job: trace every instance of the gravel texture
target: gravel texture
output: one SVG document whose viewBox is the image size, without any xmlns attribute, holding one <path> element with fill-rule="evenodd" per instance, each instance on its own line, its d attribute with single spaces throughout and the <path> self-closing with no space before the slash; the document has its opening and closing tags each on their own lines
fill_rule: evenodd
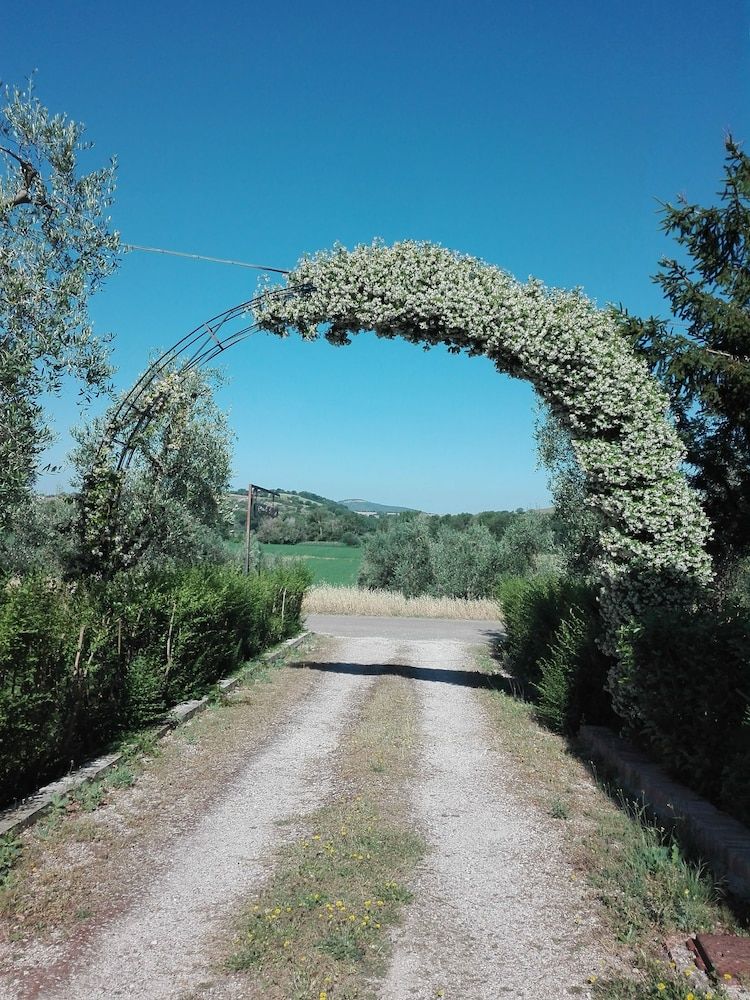
<svg viewBox="0 0 750 1000">
<path fill-rule="evenodd" d="M 461 642 L 475 645 L 494 641 L 504 634 L 504 627 L 501 622 L 494 620 L 484 620 L 393 617 L 389 618 L 360 615 L 341 615 L 307 614 L 305 622 L 306 628 L 316 633 L 340 637 L 362 638 L 373 637 L 387 638 L 400 641 L 438 641 Z"/>
<path fill-rule="evenodd" d="M 431 850 L 423 864 L 404 926 L 396 933 L 394 958 L 381 994 L 382 1000 L 440 997 L 482 1000 L 507 996 L 543 1000 L 569 995 L 589 996 L 589 975 L 601 975 L 605 956 L 593 943 L 596 930 L 593 901 L 587 898 L 563 856 L 561 835 L 551 820 L 527 801 L 512 770 L 513 764 L 495 749 L 480 700 L 461 672 L 473 669 L 469 652 L 458 643 L 410 643 L 404 654 L 410 663 L 425 668 L 424 680 L 419 681 L 423 728 L 423 768 L 412 794 L 415 813 L 422 825 Z M 439 682 L 449 670 L 459 683 Z"/>
<path fill-rule="evenodd" d="M 214 928 L 264 879 L 273 849 L 294 832 L 283 825 L 288 819 L 315 809 L 330 790 L 330 778 L 324 765 L 327 756 L 332 753 L 372 679 L 368 676 L 332 674 L 323 678 L 310 699 L 296 706 L 268 744 L 232 780 L 188 835 L 176 841 L 165 856 L 150 859 L 151 883 L 129 909 L 94 936 L 72 964 L 56 963 L 58 982 L 37 978 L 33 988 L 22 980 L 0 985 L 0 997 L 30 997 L 58 1000 L 109 1000 L 122 997 L 157 1000 L 184 996 L 205 980 L 211 966 Z M 360 651 L 367 661 L 383 660 L 383 641 L 362 642 Z M 327 658 L 335 660 L 351 654 L 333 644 Z M 201 813 L 202 801 L 194 801 L 194 810 Z"/>
<path fill-rule="evenodd" d="M 384 983 L 372 987 L 381 1000 L 446 997 L 476 1000 L 506 996 L 541 1000 L 573 994 L 588 996 L 588 975 L 601 974 L 604 956 L 596 940 L 595 910 L 564 858 L 560 828 L 533 805 L 514 763 L 497 749 L 485 715 L 484 678 L 476 669 L 472 647 L 483 636 L 458 630 L 461 641 L 415 639 L 402 635 L 400 622 L 391 638 L 356 637 L 324 640 L 308 659 L 313 670 L 290 670 L 285 681 L 297 699 L 255 748 L 242 751 L 236 730 L 247 709 L 226 710 L 227 743 L 192 748 L 204 776 L 201 784 L 191 772 L 189 746 L 180 772 L 171 771 L 170 786 L 165 792 L 146 771 L 132 791 L 143 800 L 139 814 L 145 830 L 144 803 L 159 802 L 159 793 L 190 802 L 191 821 L 183 814 L 183 828 L 165 840 L 134 838 L 132 859 L 139 869 L 112 913 L 97 918 L 84 937 L 32 937 L 4 967 L 11 974 L 0 980 L 1 1000 L 102 1000 L 129 997 L 147 1000 L 260 997 L 245 977 L 220 970 L 237 912 L 268 876 L 276 848 L 298 834 L 306 814 L 318 808 L 334 790 L 331 763 L 347 727 L 354 722 L 370 683 L 383 671 L 394 670 L 416 687 L 420 708 L 422 766 L 418 776 L 404 785 L 404 795 L 430 846 L 402 926 L 394 931 L 394 957 Z M 105 856 L 91 873 L 99 892 L 118 893 Z M 110 826 L 129 823 L 127 794 L 120 805 L 101 810 Z M 388 622 L 376 629 L 388 633 Z"/>
</svg>

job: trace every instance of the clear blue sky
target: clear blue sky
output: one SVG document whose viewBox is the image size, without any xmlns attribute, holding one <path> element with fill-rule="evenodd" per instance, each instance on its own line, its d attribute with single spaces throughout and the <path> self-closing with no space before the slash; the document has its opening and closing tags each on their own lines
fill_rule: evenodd
<svg viewBox="0 0 750 1000">
<path fill-rule="evenodd" d="M 121 166 L 114 220 L 126 241 L 291 267 L 302 253 L 331 245 L 408 238 L 433 240 L 496 263 L 522 278 L 532 274 L 555 286 L 581 286 L 600 303 L 621 302 L 637 313 L 663 310 L 650 276 L 669 244 L 658 230 L 657 198 L 711 199 L 720 183 L 725 131 L 750 142 L 747 5 L 731 0 L 714 5 L 694 0 L 618 3 L 542 0 L 523 2 L 391 2 L 244 3 L 45 1 L 4 6 L 0 72 L 5 82 L 20 82 L 36 68 L 38 96 L 49 106 L 85 122 L 100 158 L 116 153 Z M 356 496 L 443 512 L 546 504 L 545 474 L 534 467 L 534 395 L 526 384 L 498 376 L 489 363 L 377 340 L 370 334 L 344 349 L 257 336 L 226 357 L 232 382 L 221 394 L 236 433 L 236 481 L 310 490 L 336 498 Z M 154 349 L 167 347 L 200 321 L 253 294 L 252 272 L 132 253 L 91 306 L 98 329 L 114 331 L 118 387 L 128 385 Z M 55 407 L 61 432 L 73 416 L 70 404 Z"/>
</svg>

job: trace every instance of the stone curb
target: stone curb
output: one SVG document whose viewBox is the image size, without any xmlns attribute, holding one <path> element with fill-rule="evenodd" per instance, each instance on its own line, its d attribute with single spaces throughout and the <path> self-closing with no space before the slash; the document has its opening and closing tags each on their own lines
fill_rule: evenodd
<svg viewBox="0 0 750 1000">
<path fill-rule="evenodd" d="M 743 900 L 750 901 L 750 830 L 685 786 L 669 778 L 662 769 L 631 744 L 606 727 L 582 726 L 579 735 L 580 740 L 595 762 L 600 762 L 615 775 L 625 791 L 642 801 L 658 819 L 674 827 L 707 862 L 716 876 L 724 881 L 730 892 Z"/>
<path fill-rule="evenodd" d="M 122 762 L 126 755 L 123 751 L 96 758 L 64 777 L 43 787 L 16 805 L 0 811 L 0 837 L 16 834 L 35 823 L 50 811 L 54 799 L 68 794 L 86 784 L 94 781 Z M 155 729 L 151 731 L 156 739 L 161 739 L 178 726 L 188 721 L 209 708 L 210 699 L 208 695 L 201 698 L 180 704 L 171 709 L 165 721 Z M 259 658 L 261 662 L 271 662 L 281 657 L 290 649 L 302 642 L 310 633 L 304 630 L 300 635 L 287 640 Z M 217 681 L 215 688 L 221 693 L 227 693 L 241 685 L 243 681 L 241 674 Z"/>
</svg>

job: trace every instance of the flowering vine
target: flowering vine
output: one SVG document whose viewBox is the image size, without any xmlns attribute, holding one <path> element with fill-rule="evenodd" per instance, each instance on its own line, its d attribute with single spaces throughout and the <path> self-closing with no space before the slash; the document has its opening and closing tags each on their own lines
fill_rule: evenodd
<svg viewBox="0 0 750 1000">
<path fill-rule="evenodd" d="M 288 276 L 289 297 L 264 296 L 255 313 L 260 326 L 281 337 L 296 329 L 307 340 L 323 335 L 334 344 L 348 344 L 350 335 L 365 331 L 425 345 L 445 344 L 450 351 L 489 356 L 499 370 L 529 381 L 570 433 L 575 454 L 587 480 L 589 503 L 602 514 L 599 554 L 593 573 L 598 584 L 609 653 L 615 652 L 618 629 L 646 608 L 666 604 L 689 604 L 712 574 L 705 546 L 709 524 L 683 473 L 684 450 L 670 421 L 666 395 L 620 331 L 611 314 L 598 308 L 581 293 L 550 289 L 535 279 L 523 284 L 501 269 L 431 244 L 404 241 L 389 247 L 379 244 L 324 252 L 303 261 Z M 638 710 L 621 667 L 615 667 L 609 682 L 617 710 L 625 716 L 637 717 Z"/>
</svg>

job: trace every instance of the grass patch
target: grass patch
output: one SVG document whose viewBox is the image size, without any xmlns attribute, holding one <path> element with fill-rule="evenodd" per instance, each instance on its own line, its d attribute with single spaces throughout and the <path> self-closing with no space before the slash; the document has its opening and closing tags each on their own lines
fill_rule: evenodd
<svg viewBox="0 0 750 1000">
<path fill-rule="evenodd" d="M 675 971 L 665 959 L 660 946 L 666 937 L 678 931 L 687 935 L 701 931 L 747 933 L 746 929 L 728 906 L 706 867 L 690 857 L 670 830 L 650 820 L 643 806 L 593 778 L 568 740 L 542 728 L 536 720 L 534 706 L 497 688 L 485 695 L 501 749 L 514 758 L 528 779 L 536 804 L 549 815 L 567 821 L 561 828 L 566 839 L 569 859 L 597 893 L 621 950 L 621 954 L 636 971 L 634 978 L 613 978 L 595 982 L 595 996 L 608 1000 L 638 1000 L 657 997 L 684 1000 L 691 992 L 695 1000 L 702 1000 L 706 996 L 723 997 L 720 983 L 706 992 Z M 483 652 L 479 663 L 490 672 L 496 671 L 498 664 Z"/>
<path fill-rule="evenodd" d="M 303 602 L 303 612 L 308 613 L 409 617 L 465 619 L 498 621 L 500 617 L 499 605 L 493 600 L 422 596 L 408 598 L 399 592 L 382 590 L 369 590 L 352 586 L 334 586 L 322 584 L 313 586 L 306 592 Z"/>
<path fill-rule="evenodd" d="M 599 1000 L 653 1000 L 657 998 L 664 1000 L 726 1000 L 728 995 L 720 985 L 704 988 L 693 981 L 694 977 L 686 977 L 663 963 L 646 962 L 638 980 L 620 978 L 594 981 L 593 995 Z"/>
<path fill-rule="evenodd" d="M 358 546 L 349 546 L 338 543 L 321 543 L 304 542 L 294 545 L 288 545 L 272 543 L 261 543 L 262 554 L 282 559 L 287 558 L 302 559 L 313 575 L 314 584 L 322 583 L 337 586 L 352 586 L 356 584 L 362 560 L 362 548 Z"/>
<path fill-rule="evenodd" d="M 712 931 L 718 927 L 738 930 L 731 913 L 723 905 L 717 888 L 705 867 L 687 858 L 678 842 L 668 830 L 649 821 L 644 809 L 631 801 L 620 798 L 621 812 L 601 811 L 595 830 L 590 833 L 584 846 L 591 859 L 588 869 L 588 876 L 611 915 L 619 938 L 625 943 L 640 943 L 651 938 L 653 929 L 666 933 L 677 930 L 687 933 Z"/>
<path fill-rule="evenodd" d="M 12 877 L 12 871 L 15 864 L 20 858 L 22 851 L 22 842 L 17 836 L 11 835 L 7 835 L 0 838 L 0 887 L 4 886 Z"/>
<path fill-rule="evenodd" d="M 420 835 L 411 828 L 404 807 L 404 782 L 413 771 L 413 747 L 415 727 L 414 694 L 402 677 L 381 676 L 375 683 L 356 728 L 341 748 L 338 767 L 346 792 L 313 814 L 307 833 L 281 851 L 271 882 L 245 912 L 229 963 L 231 969 L 256 975 L 266 997 L 276 1000 L 319 1000 L 327 997 L 350 1000 L 368 995 L 367 982 L 383 971 L 389 948 L 388 928 L 399 920 L 402 907 L 412 899 L 410 884 L 415 866 L 426 850 Z"/>
</svg>

